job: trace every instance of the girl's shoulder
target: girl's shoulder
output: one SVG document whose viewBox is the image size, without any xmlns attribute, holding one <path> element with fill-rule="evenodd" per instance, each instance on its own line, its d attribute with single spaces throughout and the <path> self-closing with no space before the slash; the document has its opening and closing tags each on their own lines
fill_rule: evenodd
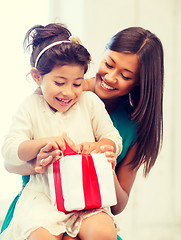
<svg viewBox="0 0 181 240">
<path fill-rule="evenodd" d="M 29 113 L 31 113 L 36 112 L 42 110 L 40 109 L 44 110 L 46 106 L 45 106 L 46 104 L 44 99 L 42 95 L 34 94 L 32 94 L 28 96 L 24 98 L 24 99 L 20 105 L 18 109 L 19 111 L 23 111 Z"/>
<path fill-rule="evenodd" d="M 81 102 L 84 102 L 84 104 L 91 105 L 95 105 L 97 104 L 101 106 L 104 106 L 104 104 L 100 98 L 94 93 L 91 91 L 83 91 L 80 99 Z"/>
<path fill-rule="evenodd" d="M 22 103 L 22 104 L 26 104 L 24 105 L 29 104 L 35 104 L 33 103 L 42 101 L 42 95 L 37 94 L 33 93 L 34 94 L 31 94 L 26 97 L 25 98 Z"/>
</svg>

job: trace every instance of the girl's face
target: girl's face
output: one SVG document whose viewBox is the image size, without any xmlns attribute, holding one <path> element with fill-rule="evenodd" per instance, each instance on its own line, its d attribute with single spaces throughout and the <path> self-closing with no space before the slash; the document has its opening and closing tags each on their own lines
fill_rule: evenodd
<svg viewBox="0 0 181 240">
<path fill-rule="evenodd" d="M 39 84 L 41 88 L 44 97 L 47 102 L 51 108 L 55 111 L 61 112 L 65 112 L 73 106 L 78 100 L 81 94 L 83 89 L 82 88 L 84 77 L 84 68 L 78 65 L 65 65 L 63 66 L 58 66 L 54 67 L 52 71 L 49 73 L 42 76 L 40 76 Z"/>
<path fill-rule="evenodd" d="M 122 53 L 109 50 L 106 50 L 105 55 L 103 59 L 100 64 L 98 71 L 96 75 L 96 80 L 95 91 L 98 96 L 102 99 L 116 99 L 130 92 L 135 85 L 139 84 L 138 81 L 138 64 L 139 66 L 138 58 L 136 54 Z"/>
</svg>

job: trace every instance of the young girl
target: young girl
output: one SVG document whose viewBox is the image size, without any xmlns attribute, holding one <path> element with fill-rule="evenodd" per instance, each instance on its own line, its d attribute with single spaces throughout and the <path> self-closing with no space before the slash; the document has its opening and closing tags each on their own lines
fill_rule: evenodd
<svg viewBox="0 0 181 240">
<path fill-rule="evenodd" d="M 30 29 L 27 33 L 25 39 L 28 43 L 28 47 L 32 45 L 32 52 L 30 61 L 32 67 L 31 74 L 33 78 L 42 91 L 42 95 L 34 94 L 28 97 L 20 107 L 14 119 L 9 132 L 6 137 L 2 150 L 3 155 L 6 161 L 10 163 L 14 161 L 20 164 L 27 162 L 33 159 L 47 147 L 52 154 L 50 161 L 53 159 L 53 153 L 59 155 L 65 148 L 64 139 L 76 150 L 81 150 L 88 153 L 93 150 L 100 151 L 101 145 L 110 145 L 109 150 L 114 149 L 110 155 L 113 167 L 115 167 L 115 156 L 120 154 L 122 146 L 122 141 L 120 136 L 113 124 L 101 100 L 93 92 L 83 92 L 83 87 L 84 75 L 87 71 L 90 60 L 90 56 L 87 50 L 80 44 L 71 40 L 69 31 L 63 26 L 59 24 L 50 24 L 44 27 L 42 26 L 36 26 Z M 36 170 L 43 173 L 31 175 L 29 183 L 26 186 L 18 202 L 11 222 L 9 226 L 4 232 L 3 239 L 17 240 L 30 239 L 42 239 L 46 240 L 62 239 L 64 232 L 73 237 L 80 236 L 83 240 L 89 232 L 90 239 L 116 239 L 116 225 L 108 208 L 97 209 L 66 214 L 57 210 L 51 203 L 49 191 L 47 172 L 42 171 L 43 162 L 41 156 L 41 161 L 36 163 Z M 92 223 L 87 224 L 83 221 L 94 216 Z M 72 143 L 79 144 L 79 149 Z"/>
</svg>

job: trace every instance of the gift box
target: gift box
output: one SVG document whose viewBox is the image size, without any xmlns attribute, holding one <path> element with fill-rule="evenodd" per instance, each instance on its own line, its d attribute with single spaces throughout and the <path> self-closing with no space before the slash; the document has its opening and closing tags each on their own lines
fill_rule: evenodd
<svg viewBox="0 0 181 240">
<path fill-rule="evenodd" d="M 104 153 L 90 154 L 78 154 L 71 149 L 69 147 L 64 153 L 62 158 L 60 158 L 51 164 L 48 168 L 48 176 L 50 189 L 50 193 L 52 204 L 56 206 L 59 211 L 66 212 L 76 211 L 97 208 L 112 206 L 117 203 L 114 182 L 111 163 L 108 162 L 106 157 Z"/>
</svg>

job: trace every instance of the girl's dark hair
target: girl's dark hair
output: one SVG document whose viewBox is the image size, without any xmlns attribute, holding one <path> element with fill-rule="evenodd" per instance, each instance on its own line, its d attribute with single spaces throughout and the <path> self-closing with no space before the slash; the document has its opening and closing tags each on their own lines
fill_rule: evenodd
<svg viewBox="0 0 181 240">
<path fill-rule="evenodd" d="M 77 64 L 83 67 L 86 73 L 88 66 L 90 62 L 90 55 L 86 48 L 81 45 L 74 42 L 68 43 L 62 43 L 58 45 L 52 47 L 43 53 L 40 58 L 36 67 L 39 71 L 41 75 L 47 74 L 56 66 L 60 66 L 72 64 Z M 45 26 L 40 25 L 36 25 L 33 27 L 26 33 L 24 41 L 24 46 L 27 50 L 31 47 L 32 53 L 31 51 L 30 63 L 32 67 L 35 67 L 35 62 L 38 55 L 41 51 L 43 49 L 51 43 L 64 40 L 67 41 L 71 35 L 70 31 L 62 24 L 54 24 L 49 24 Z"/>
<path fill-rule="evenodd" d="M 117 33 L 110 41 L 107 46 L 108 49 L 118 52 L 123 52 L 129 54 L 137 54 L 139 62 L 139 86 L 135 86 L 130 93 L 134 106 L 130 109 L 130 105 L 127 104 L 127 109 L 129 109 L 131 119 L 135 120 L 137 127 L 137 152 L 134 158 L 130 163 L 133 169 L 134 168 L 144 163 L 144 174 L 147 175 L 155 162 L 162 144 L 163 134 L 163 115 L 162 111 L 163 93 L 163 77 L 164 73 L 163 50 L 161 42 L 153 33 L 140 27 L 132 27 Z M 128 99 L 128 94 L 122 98 Z M 128 103 L 128 101 L 124 102 Z"/>
</svg>

